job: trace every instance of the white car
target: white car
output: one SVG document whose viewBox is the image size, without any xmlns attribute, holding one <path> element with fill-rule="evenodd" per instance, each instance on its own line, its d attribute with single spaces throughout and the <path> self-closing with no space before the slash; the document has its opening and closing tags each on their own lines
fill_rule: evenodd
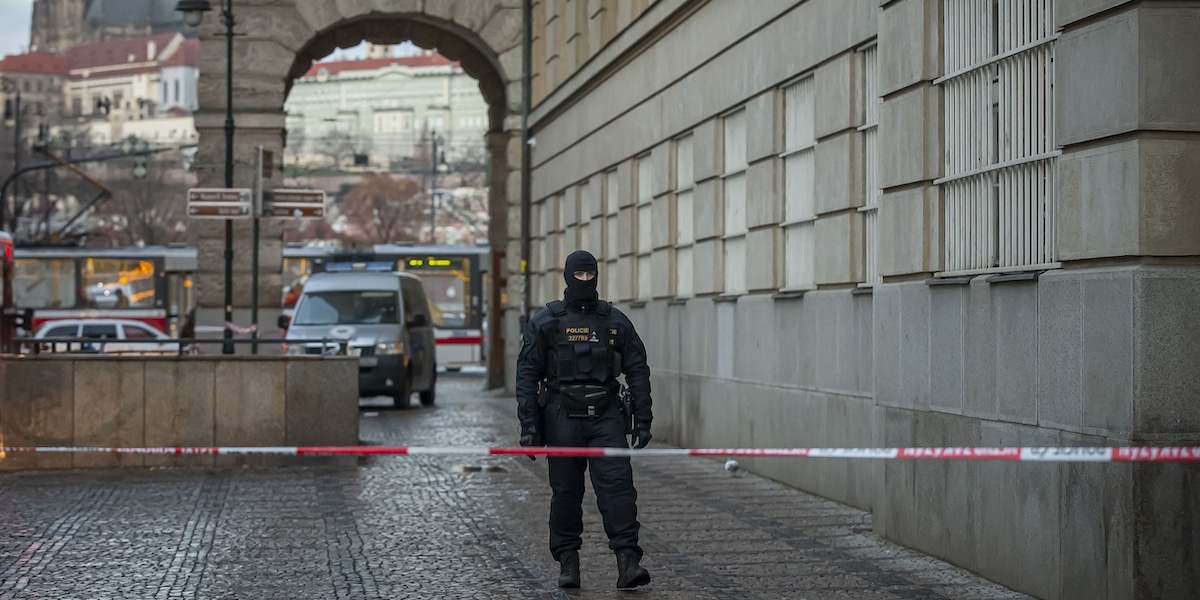
<svg viewBox="0 0 1200 600">
<path fill-rule="evenodd" d="M 49 342 L 41 345 L 44 351 L 61 352 L 79 352 L 113 354 L 129 353 L 134 354 L 173 354 L 179 352 L 179 344 L 167 335 L 139 321 L 119 319 L 66 319 L 45 323 L 34 335 L 35 339 L 69 338 L 75 341 Z"/>
</svg>

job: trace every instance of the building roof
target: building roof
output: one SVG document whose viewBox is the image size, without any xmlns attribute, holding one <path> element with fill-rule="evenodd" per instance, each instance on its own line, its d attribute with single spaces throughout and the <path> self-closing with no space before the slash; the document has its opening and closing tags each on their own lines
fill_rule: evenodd
<svg viewBox="0 0 1200 600">
<path fill-rule="evenodd" d="M 452 61 L 438 54 L 418 56 L 372 59 L 349 61 L 339 61 L 320 63 L 314 63 L 303 77 L 316 77 L 321 69 L 325 70 L 332 76 L 350 72 L 371 71 L 394 65 L 406 67 L 458 66 L 458 62 Z"/>
<path fill-rule="evenodd" d="M 105 75 L 121 75 L 158 70 L 159 66 L 158 61 L 170 57 L 171 42 L 183 36 L 177 33 L 166 33 L 150 37 L 143 37 L 126 40 L 108 41 L 74 47 L 67 51 L 66 58 L 69 69 L 74 77 L 78 71 L 93 69 L 104 69 Z M 127 64 L 129 68 L 119 68 Z M 150 55 L 152 49 L 154 56 Z"/>
<path fill-rule="evenodd" d="M 54 54 L 43 52 L 35 52 L 25 54 L 8 56 L 0 61 L 0 72 L 11 73 L 53 75 L 66 76 L 68 69 L 68 64 L 66 58 Z"/>
<path fill-rule="evenodd" d="M 198 39 L 185 39 L 182 43 L 179 48 L 163 61 L 161 67 L 198 67 L 199 61 L 199 57 L 200 43 Z"/>
</svg>

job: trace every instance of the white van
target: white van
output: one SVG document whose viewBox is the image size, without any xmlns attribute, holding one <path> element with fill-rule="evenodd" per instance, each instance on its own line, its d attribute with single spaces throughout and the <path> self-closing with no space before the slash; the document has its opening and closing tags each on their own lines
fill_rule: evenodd
<svg viewBox="0 0 1200 600">
<path fill-rule="evenodd" d="M 291 317 L 281 316 L 279 325 L 286 330 L 285 340 L 328 340 L 345 341 L 351 354 L 359 357 L 359 376 L 360 396 L 391 395 L 397 408 L 409 406 L 413 391 L 419 392 L 421 404 L 434 405 L 437 367 L 435 340 L 427 299 L 418 277 L 407 273 L 354 271 L 317 273 L 309 278 Z M 330 349 L 322 341 L 288 344 L 288 354 L 324 354 Z"/>
</svg>

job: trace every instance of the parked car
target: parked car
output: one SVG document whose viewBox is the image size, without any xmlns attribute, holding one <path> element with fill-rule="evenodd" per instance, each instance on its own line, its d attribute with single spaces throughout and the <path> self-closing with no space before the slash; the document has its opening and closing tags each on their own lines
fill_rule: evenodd
<svg viewBox="0 0 1200 600">
<path fill-rule="evenodd" d="M 180 345 L 169 336 L 139 321 L 120 319 L 70 319 L 51 321 L 44 324 L 34 333 L 34 338 L 51 340 L 42 344 L 42 350 L 58 352 L 79 352 L 113 354 L 131 353 L 142 354 L 178 353 Z"/>
<path fill-rule="evenodd" d="M 323 354 L 335 351 L 344 343 L 350 354 L 359 358 L 359 396 L 391 395 L 397 408 L 409 406 L 413 391 L 419 392 L 421 404 L 434 405 L 437 372 L 435 338 L 426 295 L 418 277 L 406 273 L 374 271 L 320 272 L 308 278 L 292 316 L 281 316 L 279 326 L 286 330 L 286 340 L 330 340 L 288 344 L 288 354 Z"/>
</svg>

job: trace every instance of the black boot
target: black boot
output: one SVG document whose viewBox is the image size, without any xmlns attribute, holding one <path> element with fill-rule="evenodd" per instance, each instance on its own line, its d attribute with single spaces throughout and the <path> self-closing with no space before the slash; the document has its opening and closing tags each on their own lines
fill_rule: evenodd
<svg viewBox="0 0 1200 600">
<path fill-rule="evenodd" d="M 622 590 L 629 590 L 650 583 L 651 578 L 647 570 L 639 565 L 640 557 L 636 549 L 625 548 L 616 551 L 618 571 L 617 589 Z"/>
<path fill-rule="evenodd" d="M 579 588 L 581 583 L 580 578 L 580 570 L 579 555 L 577 551 L 569 551 L 563 553 L 560 557 L 560 573 L 558 581 L 559 588 Z"/>
</svg>

